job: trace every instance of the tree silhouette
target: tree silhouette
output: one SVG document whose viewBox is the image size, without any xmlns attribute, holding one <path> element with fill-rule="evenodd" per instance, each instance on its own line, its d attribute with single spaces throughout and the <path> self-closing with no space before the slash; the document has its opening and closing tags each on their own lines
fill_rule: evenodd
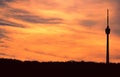
<svg viewBox="0 0 120 77">
<path fill-rule="evenodd" d="M 120 76 L 119 74 L 120 64 L 111 63 L 108 65 L 107 65 L 104 63 L 85 62 L 84 61 L 80 62 L 71 61 L 65 62 L 45 62 L 29 61 L 24 61 L 24 62 L 22 61 L 10 59 L 0 59 L 0 76 L 3 77 L 20 77 L 18 76 L 23 77 L 118 77 Z"/>
</svg>

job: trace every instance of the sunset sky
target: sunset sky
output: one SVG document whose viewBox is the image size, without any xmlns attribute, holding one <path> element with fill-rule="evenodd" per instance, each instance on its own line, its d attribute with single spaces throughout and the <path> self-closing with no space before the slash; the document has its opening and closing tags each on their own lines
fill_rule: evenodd
<svg viewBox="0 0 120 77">
<path fill-rule="evenodd" d="M 106 38 L 105 31 L 104 31 L 106 27 L 106 9 L 109 8 L 110 12 L 110 26 L 111 30 L 110 39 L 110 61 L 113 62 L 120 62 L 120 40 L 119 42 L 120 36 L 120 5 L 119 7 L 120 0 L 0 0 L 0 58 L 8 58 L 24 60 L 50 61 L 66 61 L 71 60 L 80 61 L 82 60 L 86 61 L 105 62 L 106 50 Z"/>
</svg>

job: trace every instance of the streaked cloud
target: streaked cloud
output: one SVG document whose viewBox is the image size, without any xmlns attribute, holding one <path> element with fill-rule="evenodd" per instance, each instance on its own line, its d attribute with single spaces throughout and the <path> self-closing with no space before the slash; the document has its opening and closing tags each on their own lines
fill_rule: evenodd
<svg viewBox="0 0 120 77">
<path fill-rule="evenodd" d="M 0 29 L 0 38 L 4 38 L 2 37 L 6 38 L 8 37 L 4 34 L 8 33 L 3 29 Z"/>
<path fill-rule="evenodd" d="M 57 24 L 61 23 L 61 20 L 63 19 L 55 18 L 41 18 L 37 16 L 31 15 L 14 15 L 14 18 L 19 19 L 23 21 L 25 21 L 31 23 L 35 23 L 48 24 Z"/>
<path fill-rule="evenodd" d="M 47 24 L 57 24 L 62 23 L 62 19 L 60 18 L 53 18 L 55 17 L 51 18 L 53 17 L 49 18 L 46 18 L 35 15 L 25 10 L 19 9 L 17 9 L 12 8 L 8 9 L 9 11 L 7 12 L 9 12 L 6 16 L 14 18 L 20 20 L 30 23 L 34 23 Z"/>
<path fill-rule="evenodd" d="M 2 19 L 0 19 L 0 26 L 10 26 L 19 27 L 23 28 L 24 26 L 24 25 L 17 23 L 6 20 Z"/>
<path fill-rule="evenodd" d="M 120 36 L 120 30 L 119 26 L 120 24 L 119 19 L 120 21 L 120 14 L 119 16 L 120 12 L 120 9 L 119 11 L 120 7 L 119 5 L 120 1 L 118 0 L 113 0 L 115 1 L 111 0 L 109 1 L 113 9 L 110 11 L 113 11 L 113 16 L 115 17 L 111 18 L 111 23 L 115 26 L 113 28 L 115 29 L 112 31 L 116 32 L 114 33 Z"/>
<path fill-rule="evenodd" d="M 80 22 L 80 26 L 81 25 L 88 27 L 91 27 L 97 25 L 97 22 L 96 21 L 88 20 L 83 20 Z"/>
<path fill-rule="evenodd" d="M 16 0 L 1 0 L 0 3 L 0 7 L 6 7 L 7 5 L 7 3 L 14 2 Z"/>
</svg>

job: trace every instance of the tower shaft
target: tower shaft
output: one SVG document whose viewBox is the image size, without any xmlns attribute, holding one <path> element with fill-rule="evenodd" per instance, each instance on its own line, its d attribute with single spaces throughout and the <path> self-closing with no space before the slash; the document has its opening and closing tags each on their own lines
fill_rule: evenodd
<svg viewBox="0 0 120 77">
<path fill-rule="evenodd" d="M 106 64 L 109 64 L 109 34 L 107 34 L 107 41 L 106 45 L 107 43 L 106 48 Z"/>
<path fill-rule="evenodd" d="M 106 64 L 109 64 L 109 36 L 110 32 L 109 23 L 109 10 L 107 8 L 107 28 L 105 30 L 107 37 L 106 41 L 107 39 L 106 44 Z"/>
</svg>

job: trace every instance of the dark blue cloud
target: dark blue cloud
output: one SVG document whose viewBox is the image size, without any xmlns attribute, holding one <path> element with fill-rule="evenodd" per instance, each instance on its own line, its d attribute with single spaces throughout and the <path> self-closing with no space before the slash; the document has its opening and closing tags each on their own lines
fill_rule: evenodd
<svg viewBox="0 0 120 77">
<path fill-rule="evenodd" d="M 25 27 L 21 24 L 20 24 L 6 20 L 2 19 L 0 19 L 0 26 L 11 26 L 24 28 Z"/>
<path fill-rule="evenodd" d="M 14 8 L 9 7 L 8 12 L 9 12 L 14 15 L 15 14 L 16 15 L 25 14 L 29 14 L 31 13 L 27 11 L 22 9 Z"/>
<path fill-rule="evenodd" d="M 7 5 L 7 3 L 16 1 L 14 0 L 0 0 L 0 7 L 6 7 Z"/>
<path fill-rule="evenodd" d="M 0 47 L 4 47 L 2 46 L 6 47 L 6 45 L 1 45 L 5 42 L 1 39 L 6 39 L 6 40 L 10 38 L 5 34 L 9 33 L 5 30 L 4 29 L 0 29 Z"/>
<path fill-rule="evenodd" d="M 22 15 L 13 15 L 13 18 L 21 20 L 27 22 L 31 23 L 44 24 L 58 24 L 62 23 L 62 19 L 58 18 L 43 18 L 38 16 L 26 14 Z"/>
<path fill-rule="evenodd" d="M 80 21 L 80 25 L 86 26 L 87 27 L 91 27 L 96 25 L 97 23 L 97 22 L 92 20 L 86 19 L 87 20 L 82 20 Z"/>
<path fill-rule="evenodd" d="M 118 26 L 119 24 L 120 26 L 120 0 L 118 1 L 119 0 L 116 1 L 115 12 L 115 20 L 114 20 Z M 119 26 L 119 28 L 120 28 L 120 27 Z"/>
<path fill-rule="evenodd" d="M 58 18 L 53 18 L 55 17 L 51 18 L 45 18 L 41 16 L 41 17 L 35 15 L 25 10 L 21 9 L 9 8 L 8 11 L 9 12 L 4 15 L 10 17 L 20 20 L 31 23 L 44 24 L 58 24 L 62 23 L 62 20 L 64 19 Z"/>
<path fill-rule="evenodd" d="M 109 17 L 111 18 L 110 21 L 112 24 L 109 25 L 113 27 L 112 29 L 111 29 L 113 33 L 119 36 L 120 36 L 120 0 L 108 0 L 108 2 L 112 5 L 112 9 L 110 9 L 110 14 L 112 12 L 114 14 L 113 17 Z"/>
<path fill-rule="evenodd" d="M 7 34 L 6 36 L 7 31 L 3 29 L 0 29 L 0 38 L 1 40 L 4 36 L 4 38 L 8 38 Z"/>
<path fill-rule="evenodd" d="M 15 15 L 13 16 L 17 19 L 19 19 L 26 22 L 33 23 L 47 24 L 57 24 L 61 23 L 62 19 L 58 18 L 44 18 L 32 15 Z"/>
</svg>

